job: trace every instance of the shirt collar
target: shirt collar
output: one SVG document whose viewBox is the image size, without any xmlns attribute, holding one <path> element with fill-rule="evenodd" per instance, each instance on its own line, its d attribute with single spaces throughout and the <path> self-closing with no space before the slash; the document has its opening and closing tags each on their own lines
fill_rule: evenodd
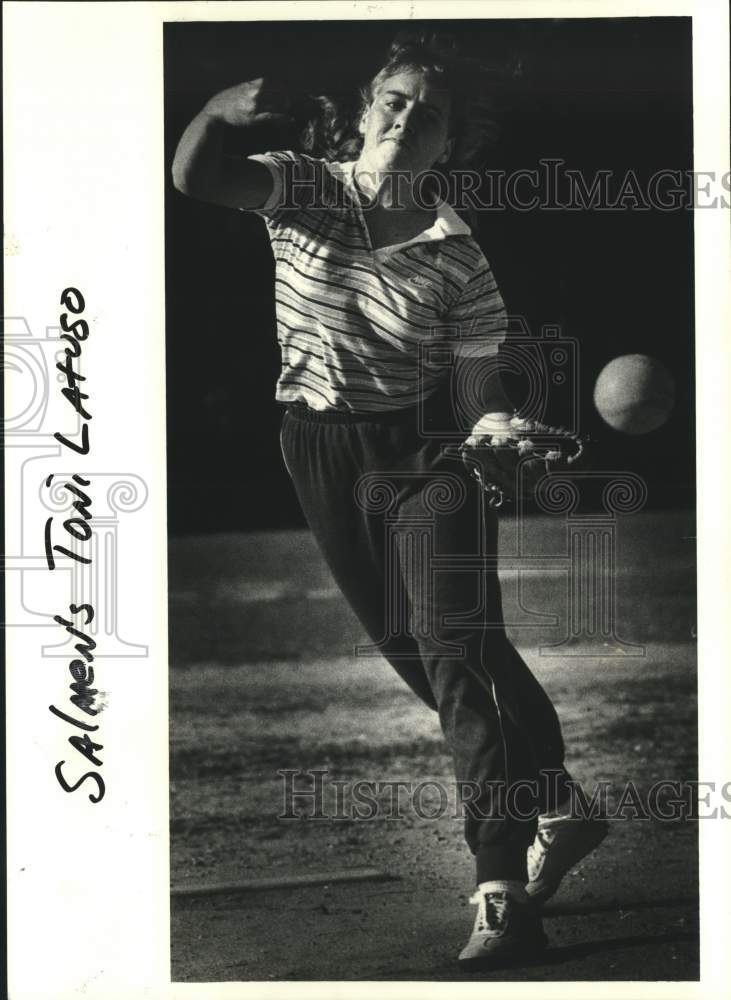
<svg viewBox="0 0 731 1000">
<path fill-rule="evenodd" d="M 437 216 L 432 226 L 408 242 L 421 242 L 427 240 L 438 240 L 453 236 L 471 235 L 471 229 L 457 214 L 453 208 L 446 202 L 442 202 L 436 208 Z M 326 167 L 332 175 L 342 182 L 346 189 L 353 198 L 359 198 L 353 179 L 355 160 L 345 162 L 327 162 Z"/>
</svg>

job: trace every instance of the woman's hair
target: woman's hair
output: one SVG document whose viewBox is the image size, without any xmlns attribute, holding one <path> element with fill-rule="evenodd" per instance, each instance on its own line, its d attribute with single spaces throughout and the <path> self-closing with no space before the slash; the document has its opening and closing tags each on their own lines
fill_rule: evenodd
<svg viewBox="0 0 731 1000">
<path fill-rule="evenodd" d="M 497 130 L 488 92 L 489 72 L 475 60 L 471 60 L 459 55 L 455 41 L 448 36 L 402 33 L 392 43 L 382 66 L 369 83 L 360 88 L 357 102 L 340 100 L 324 95 L 306 98 L 298 117 L 307 120 L 300 136 L 301 148 L 311 155 L 330 160 L 349 160 L 357 158 L 362 148 L 363 138 L 358 131 L 358 124 L 384 81 L 403 71 L 422 71 L 430 81 L 442 84 L 450 96 L 449 136 L 455 139 L 453 154 L 444 168 L 477 166 L 495 141 Z"/>
</svg>

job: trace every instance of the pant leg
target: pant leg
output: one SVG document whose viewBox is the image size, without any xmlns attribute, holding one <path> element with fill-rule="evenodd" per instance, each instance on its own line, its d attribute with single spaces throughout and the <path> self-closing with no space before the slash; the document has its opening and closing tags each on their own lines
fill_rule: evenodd
<svg viewBox="0 0 731 1000">
<path fill-rule="evenodd" d="M 535 778 L 521 734 L 507 679 L 508 645 L 503 629 L 499 585 L 496 572 L 461 568 L 459 558 L 496 554 L 497 528 L 494 514 L 483 511 L 479 493 L 462 475 L 458 465 L 440 466 L 435 449 L 427 447 L 419 451 L 413 489 L 405 493 L 399 508 L 399 552 L 423 666 L 437 702 L 441 725 L 453 757 L 456 777 L 466 791 L 465 837 L 470 848 L 477 856 L 479 881 L 495 878 L 526 879 L 525 852 L 535 833 L 535 819 L 521 821 L 509 814 L 508 787 Z M 429 537 L 425 544 L 414 544 L 414 534 Z"/>
<path fill-rule="evenodd" d="M 499 579 L 494 569 L 466 571 L 459 556 L 497 556 L 498 519 L 459 462 L 444 459 L 439 446 L 427 444 L 415 452 L 413 488 L 404 490 L 399 509 L 401 567 L 410 601 L 421 658 L 437 702 L 442 727 L 453 754 L 457 779 L 473 793 L 476 787 L 484 789 L 466 808 L 465 837 L 477 857 L 478 881 L 496 878 L 526 879 L 525 850 L 535 835 L 535 813 L 553 802 L 550 789 L 564 787 L 568 777 L 563 767 L 564 748 L 559 721 L 550 699 L 505 635 Z M 426 545 L 413 541 L 428 523 L 431 537 Z"/>
<path fill-rule="evenodd" d="M 418 697 L 436 712 L 437 704 L 425 674 L 416 642 L 401 630 L 390 634 L 387 625 L 389 615 L 386 604 L 389 598 L 406 607 L 409 597 L 398 581 L 399 594 L 387 593 L 386 531 L 384 517 L 368 515 L 355 499 L 358 482 L 363 473 L 363 429 L 357 425 L 321 423 L 296 419 L 285 413 L 280 439 L 284 459 L 305 517 L 321 552 L 338 586 L 374 644 L 378 644 L 381 653 Z"/>
<path fill-rule="evenodd" d="M 485 508 L 478 490 L 458 464 L 445 468 L 437 442 L 422 440 L 413 428 L 357 424 L 318 424 L 285 416 L 282 432 L 283 454 L 308 521 L 339 586 L 374 641 L 386 639 L 380 649 L 415 692 L 439 712 L 441 725 L 454 759 L 457 779 L 465 784 L 471 798 L 476 787 L 481 792 L 466 808 L 465 836 L 477 858 L 478 878 L 525 878 L 525 850 L 534 835 L 535 822 L 505 815 L 505 801 L 494 802 L 494 792 L 520 781 L 536 781 L 541 748 L 555 747 L 550 763 L 562 762 L 563 748 L 558 721 L 549 700 L 505 636 L 497 574 L 493 570 L 482 577 L 446 567 L 432 576 L 418 540 L 425 534 L 409 530 L 412 525 L 433 521 L 432 544 L 436 555 L 496 554 L 497 522 L 494 513 Z M 445 472 L 462 483 L 463 503 L 450 512 L 438 498 Z M 365 477 L 373 477 L 370 507 L 357 492 Z M 409 635 L 391 616 L 396 608 L 412 617 Z M 465 608 L 478 612 L 467 625 L 448 620 L 465 616 Z M 386 500 L 379 512 L 379 489 Z"/>
<path fill-rule="evenodd" d="M 507 673 L 513 689 L 511 700 L 516 707 L 519 727 L 530 753 L 534 769 L 538 776 L 538 807 L 541 813 L 554 810 L 569 798 L 572 779 L 564 764 L 565 748 L 559 719 L 552 701 L 515 648 L 510 643 L 507 655 Z"/>
</svg>

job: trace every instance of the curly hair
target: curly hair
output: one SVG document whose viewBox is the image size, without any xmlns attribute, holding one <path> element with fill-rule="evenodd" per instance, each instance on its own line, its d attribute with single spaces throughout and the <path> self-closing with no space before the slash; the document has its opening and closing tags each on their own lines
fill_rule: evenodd
<svg viewBox="0 0 731 1000">
<path fill-rule="evenodd" d="M 489 71 L 476 60 L 459 55 L 455 41 L 449 36 L 409 32 L 399 34 L 392 43 L 381 67 L 369 82 L 361 87 L 355 101 L 326 95 L 308 96 L 302 100 L 297 117 L 304 123 L 300 136 L 301 149 L 311 155 L 332 161 L 358 159 L 364 139 L 358 131 L 358 123 L 371 104 L 381 84 L 392 76 L 405 71 L 421 71 L 430 82 L 437 81 L 449 92 L 451 103 L 448 127 L 450 137 L 455 139 L 452 156 L 443 168 L 478 166 L 494 143 L 498 133 L 489 87 Z"/>
</svg>

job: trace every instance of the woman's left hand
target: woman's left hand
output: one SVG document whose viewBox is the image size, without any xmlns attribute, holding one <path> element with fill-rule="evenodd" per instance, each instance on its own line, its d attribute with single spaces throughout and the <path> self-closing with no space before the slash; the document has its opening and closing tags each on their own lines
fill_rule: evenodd
<svg viewBox="0 0 731 1000">
<path fill-rule="evenodd" d="M 499 506 L 507 499 L 515 499 L 519 494 L 532 493 L 539 481 L 547 474 L 558 469 L 565 469 L 581 457 L 584 447 L 582 440 L 561 428 L 553 427 L 516 415 L 500 412 L 486 414 L 477 423 L 461 448 L 464 461 L 488 494 L 492 506 Z"/>
</svg>

